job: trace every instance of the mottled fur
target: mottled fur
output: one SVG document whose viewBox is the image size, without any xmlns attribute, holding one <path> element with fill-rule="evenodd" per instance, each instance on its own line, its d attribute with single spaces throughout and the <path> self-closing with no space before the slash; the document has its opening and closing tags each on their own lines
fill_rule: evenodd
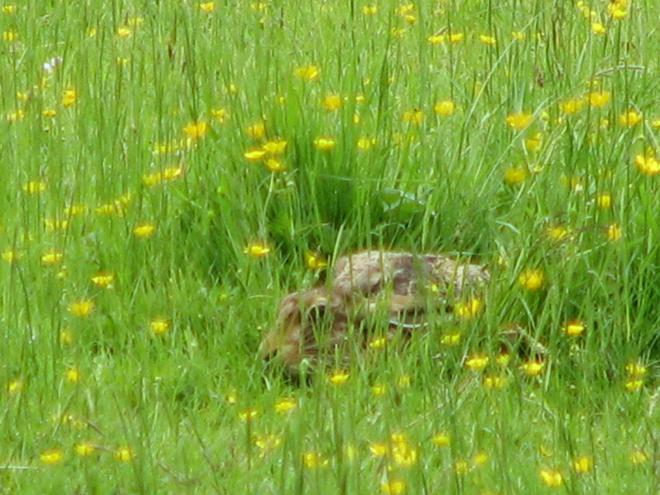
<svg viewBox="0 0 660 495">
<path fill-rule="evenodd" d="M 305 358 L 313 362 L 322 354 L 331 354 L 352 335 L 361 333 L 370 319 L 384 317 L 390 328 L 420 328 L 423 315 L 428 309 L 443 308 L 451 310 L 452 302 L 485 285 L 491 276 L 483 266 L 461 262 L 446 255 L 436 254 L 415 255 L 405 252 L 364 251 L 338 259 L 325 284 L 314 288 L 289 294 L 281 302 L 276 326 L 263 338 L 260 351 L 265 358 L 278 360 L 294 372 Z"/>
</svg>

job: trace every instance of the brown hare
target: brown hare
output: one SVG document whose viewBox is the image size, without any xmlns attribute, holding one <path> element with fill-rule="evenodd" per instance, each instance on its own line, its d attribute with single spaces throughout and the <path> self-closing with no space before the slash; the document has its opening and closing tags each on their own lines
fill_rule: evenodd
<svg viewBox="0 0 660 495">
<path fill-rule="evenodd" d="M 279 361 L 295 374 L 303 360 L 314 362 L 324 355 L 333 355 L 342 345 L 351 344 L 349 337 L 356 336 L 357 345 L 362 345 L 370 322 L 383 322 L 389 331 L 410 330 L 424 326 L 423 314 L 428 310 L 443 308 L 451 312 L 453 302 L 482 287 L 490 280 L 489 272 L 481 265 L 464 263 L 443 254 L 415 254 L 403 252 L 364 251 L 339 258 L 327 278 L 327 282 L 314 288 L 289 294 L 281 302 L 276 326 L 264 338 L 259 349 L 265 359 Z"/>
</svg>

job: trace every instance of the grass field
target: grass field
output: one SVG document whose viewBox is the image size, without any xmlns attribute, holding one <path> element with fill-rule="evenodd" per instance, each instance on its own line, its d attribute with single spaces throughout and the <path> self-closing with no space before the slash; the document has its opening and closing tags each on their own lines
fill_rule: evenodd
<svg viewBox="0 0 660 495">
<path fill-rule="evenodd" d="M 659 76 L 658 67 L 660 3 L 649 0 L 549 1 L 209 1 L 23 1 L 0 5 L 0 338 L 0 493 L 441 494 L 654 494 L 659 488 L 658 330 L 660 326 Z M 317 283 L 324 261 L 366 247 L 459 254 L 487 263 L 493 275 L 485 295 L 454 319 L 436 318 L 405 347 L 373 345 L 355 355 L 349 367 L 318 367 L 310 381 L 296 386 L 263 365 L 257 351 L 262 334 L 273 325 L 279 300 L 289 292 Z M 547 346 L 546 356 L 501 355 L 497 335 L 515 324 Z"/>
</svg>

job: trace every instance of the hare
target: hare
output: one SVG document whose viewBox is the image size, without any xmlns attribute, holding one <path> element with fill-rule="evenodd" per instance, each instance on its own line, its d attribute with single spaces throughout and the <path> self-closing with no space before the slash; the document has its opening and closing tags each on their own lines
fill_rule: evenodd
<svg viewBox="0 0 660 495">
<path fill-rule="evenodd" d="M 424 314 L 430 310 L 443 308 L 451 312 L 452 302 L 488 284 L 490 275 L 485 266 L 461 262 L 444 254 L 425 254 L 417 255 L 407 252 L 363 251 L 338 259 L 325 284 L 310 289 L 289 294 L 281 301 L 276 326 L 261 340 L 260 353 L 266 359 L 279 361 L 295 374 L 303 361 L 314 362 L 326 355 L 332 355 L 353 336 L 364 337 L 371 322 L 383 322 L 391 333 L 398 330 L 410 331 L 424 326 Z"/>
</svg>

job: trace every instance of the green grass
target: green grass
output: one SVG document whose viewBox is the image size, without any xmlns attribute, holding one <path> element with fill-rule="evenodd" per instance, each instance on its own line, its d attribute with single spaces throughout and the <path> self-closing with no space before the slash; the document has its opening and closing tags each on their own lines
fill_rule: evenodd
<svg viewBox="0 0 660 495">
<path fill-rule="evenodd" d="M 460 2 L 328 1 L 212 2 L 214 10 L 205 13 L 198 2 L 85 1 L 4 3 L 0 18 L 0 212 L 0 418 L 0 488 L 1 493 L 480 493 L 655 493 L 658 489 L 658 329 L 660 325 L 660 235 L 657 162 L 659 128 L 657 1 L 592 2 L 581 8 L 571 2 Z M 295 386 L 265 367 L 256 353 L 261 336 L 274 322 L 279 300 L 289 292 L 314 285 L 321 275 L 305 266 L 305 253 L 312 251 L 331 259 L 365 247 L 462 254 L 482 260 L 494 272 L 481 315 L 459 321 L 430 316 L 430 332 L 413 336 L 408 346 L 355 352 L 345 384 L 331 384 L 332 368 L 316 370 L 310 382 Z M 497 365 L 499 330 L 516 323 L 549 348 L 540 372 L 528 377 L 522 356 Z M 249 161 L 243 154 L 275 139 L 286 140 L 281 172 L 270 172 L 264 161 Z M 525 269 L 542 269 L 545 279 L 540 291 L 525 290 L 518 278 Z M 530 125 L 516 131 L 505 120 L 517 111 L 533 117 Z M 491 358 L 484 371 L 469 370 L 469 357 L 482 354 Z M 265 243 L 271 250 L 264 258 L 245 254 L 250 243 Z M 449 99 L 456 105 L 453 115 L 436 115 L 434 105 Z M 582 335 L 570 337 L 563 329 L 573 319 L 585 326 Z M 327 95 L 340 95 L 341 107 L 329 111 L 321 104 Z M 335 140 L 331 151 L 319 151 L 313 142 L 320 136 Z M 79 301 L 94 302 L 86 317 L 70 305 Z M 144 239 L 133 230 L 144 223 L 156 229 Z M 318 68 L 318 77 L 300 78 L 298 68 Z M 50 73 L 42 65 L 56 56 L 62 59 Z M 607 5 L 626 13 L 620 21 L 611 17 Z M 277 411 L 284 399 L 292 399 L 293 410 Z M 569 116 L 564 103 L 571 99 L 579 109 Z M 496 37 L 495 46 L 480 42 L 481 34 Z M 110 285 L 91 277 L 111 273 Z M 438 45 L 428 41 L 433 34 L 445 37 Z M 459 333 L 452 346 L 442 337 Z M 253 137 L 260 121 L 265 135 Z"/>
</svg>

